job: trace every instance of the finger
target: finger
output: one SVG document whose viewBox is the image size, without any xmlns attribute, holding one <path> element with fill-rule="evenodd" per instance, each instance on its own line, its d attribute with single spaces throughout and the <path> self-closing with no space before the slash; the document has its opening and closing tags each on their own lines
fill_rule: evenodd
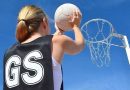
<svg viewBox="0 0 130 90">
<path fill-rule="evenodd" d="M 76 9 L 76 18 L 79 18 L 79 11 L 80 10 Z"/>
<path fill-rule="evenodd" d="M 80 12 L 78 12 L 78 15 L 81 20 L 82 16 Z"/>
<path fill-rule="evenodd" d="M 81 18 L 81 14 L 79 9 L 77 9 L 77 14 L 78 18 Z"/>
<path fill-rule="evenodd" d="M 60 29 L 55 22 L 55 26 L 56 30 L 61 31 L 65 31 L 61 29 Z"/>
<path fill-rule="evenodd" d="M 73 16 L 74 15 L 68 15 L 68 21 L 71 22 L 72 22 Z"/>
<path fill-rule="evenodd" d="M 79 10 L 77 12 L 79 20 L 80 18 L 81 20 L 82 16 Z"/>
<path fill-rule="evenodd" d="M 76 17 L 77 15 L 77 13 L 75 9 L 73 12 L 73 16 Z"/>
<path fill-rule="evenodd" d="M 75 10 L 73 10 L 73 13 L 71 21 L 72 22 L 75 20 L 76 14 Z"/>
</svg>

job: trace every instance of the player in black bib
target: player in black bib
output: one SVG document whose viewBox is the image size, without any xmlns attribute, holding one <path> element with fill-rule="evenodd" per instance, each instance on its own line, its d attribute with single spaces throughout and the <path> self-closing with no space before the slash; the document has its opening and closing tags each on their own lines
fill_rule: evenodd
<svg viewBox="0 0 130 90">
<path fill-rule="evenodd" d="M 22 8 L 18 16 L 18 21 L 16 31 L 16 38 L 18 42 L 6 51 L 4 58 L 4 87 L 3 85 L 4 90 L 63 90 L 63 83 L 56 83 L 59 81 L 54 82 L 55 78 L 56 78 L 60 81 L 54 74 L 55 72 L 53 69 L 53 61 L 59 64 L 60 66 L 64 53 L 73 54 L 75 54 L 79 52 L 83 49 L 84 45 L 84 40 L 80 30 L 78 27 L 80 19 L 80 16 L 78 12 L 74 12 L 74 15 L 79 18 L 74 18 L 74 20 L 71 24 L 74 32 L 75 34 L 75 41 L 74 41 L 70 38 L 64 35 L 50 35 L 50 31 L 46 14 L 44 13 L 42 9 L 33 5 L 29 5 Z M 58 89 L 58 85 L 60 85 L 59 87 Z M 53 56 L 53 60 L 52 59 Z"/>
</svg>

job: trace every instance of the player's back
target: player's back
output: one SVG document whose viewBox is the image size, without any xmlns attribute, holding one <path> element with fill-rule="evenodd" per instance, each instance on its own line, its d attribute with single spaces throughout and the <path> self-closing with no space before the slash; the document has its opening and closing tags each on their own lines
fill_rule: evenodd
<svg viewBox="0 0 130 90">
<path fill-rule="evenodd" d="M 52 36 L 50 35 L 42 37 L 41 37 L 31 42 L 23 44 L 20 44 L 18 43 L 12 46 L 6 53 L 4 59 L 4 90 L 54 90 L 53 82 L 53 78 L 52 63 L 51 44 Z"/>
</svg>

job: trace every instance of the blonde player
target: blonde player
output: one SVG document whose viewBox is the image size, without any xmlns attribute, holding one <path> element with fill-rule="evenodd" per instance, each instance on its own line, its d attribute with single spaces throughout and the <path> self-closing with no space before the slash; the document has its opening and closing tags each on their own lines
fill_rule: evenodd
<svg viewBox="0 0 130 90">
<path fill-rule="evenodd" d="M 79 13 L 75 11 L 73 17 L 69 18 L 71 19 L 75 19 L 70 23 L 72 28 L 75 35 L 75 40 L 73 40 L 67 36 L 63 35 L 50 35 L 50 30 L 47 17 L 44 11 L 38 7 L 33 5 L 29 5 L 22 8 L 19 13 L 18 17 L 18 21 L 16 31 L 16 38 L 18 42 L 8 49 L 4 57 L 4 90 L 63 90 L 63 88 L 61 88 L 62 79 L 61 64 L 64 53 L 72 54 L 71 55 L 79 53 L 84 47 L 84 41 L 83 37 L 79 28 L 79 22 L 81 17 L 80 17 Z"/>
</svg>

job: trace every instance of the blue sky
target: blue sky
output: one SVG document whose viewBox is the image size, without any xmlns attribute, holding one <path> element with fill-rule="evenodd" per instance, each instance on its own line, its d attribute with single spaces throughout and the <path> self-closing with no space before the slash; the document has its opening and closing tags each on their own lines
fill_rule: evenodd
<svg viewBox="0 0 130 90">
<path fill-rule="evenodd" d="M 108 20 L 113 24 L 116 31 L 127 36 L 130 43 L 130 1 L 128 0 L 1 0 L 0 7 L 0 46 L 1 44 L 0 53 L 0 58 L 1 62 L 0 65 L 0 90 L 2 90 L 2 79 L 3 81 L 2 75 L 2 71 L 3 55 L 6 49 L 12 45 L 16 41 L 15 38 L 15 29 L 17 20 L 17 16 L 20 9 L 24 6 L 29 4 L 33 4 L 37 5 L 43 9 L 44 9 L 50 18 L 50 25 L 52 33 L 55 31 L 54 26 L 53 20 L 55 11 L 58 6 L 64 3 L 72 3 L 78 6 L 83 14 L 83 18 L 81 24 L 82 25 L 87 21 L 93 18 L 103 18 Z M 115 47 L 111 47 L 110 56 L 111 54 L 111 62 L 109 66 L 110 67 L 105 67 L 99 68 L 91 62 L 90 58 L 90 54 L 87 45 L 84 50 L 79 54 L 74 56 L 66 55 L 64 56 L 63 60 L 64 80 L 64 84 L 65 90 L 130 90 L 130 66 L 128 63 L 128 61 L 125 50 L 121 48 Z M 73 32 L 69 32 L 66 34 L 73 38 L 74 37 Z M 119 42 L 114 42 L 117 43 Z"/>
</svg>

